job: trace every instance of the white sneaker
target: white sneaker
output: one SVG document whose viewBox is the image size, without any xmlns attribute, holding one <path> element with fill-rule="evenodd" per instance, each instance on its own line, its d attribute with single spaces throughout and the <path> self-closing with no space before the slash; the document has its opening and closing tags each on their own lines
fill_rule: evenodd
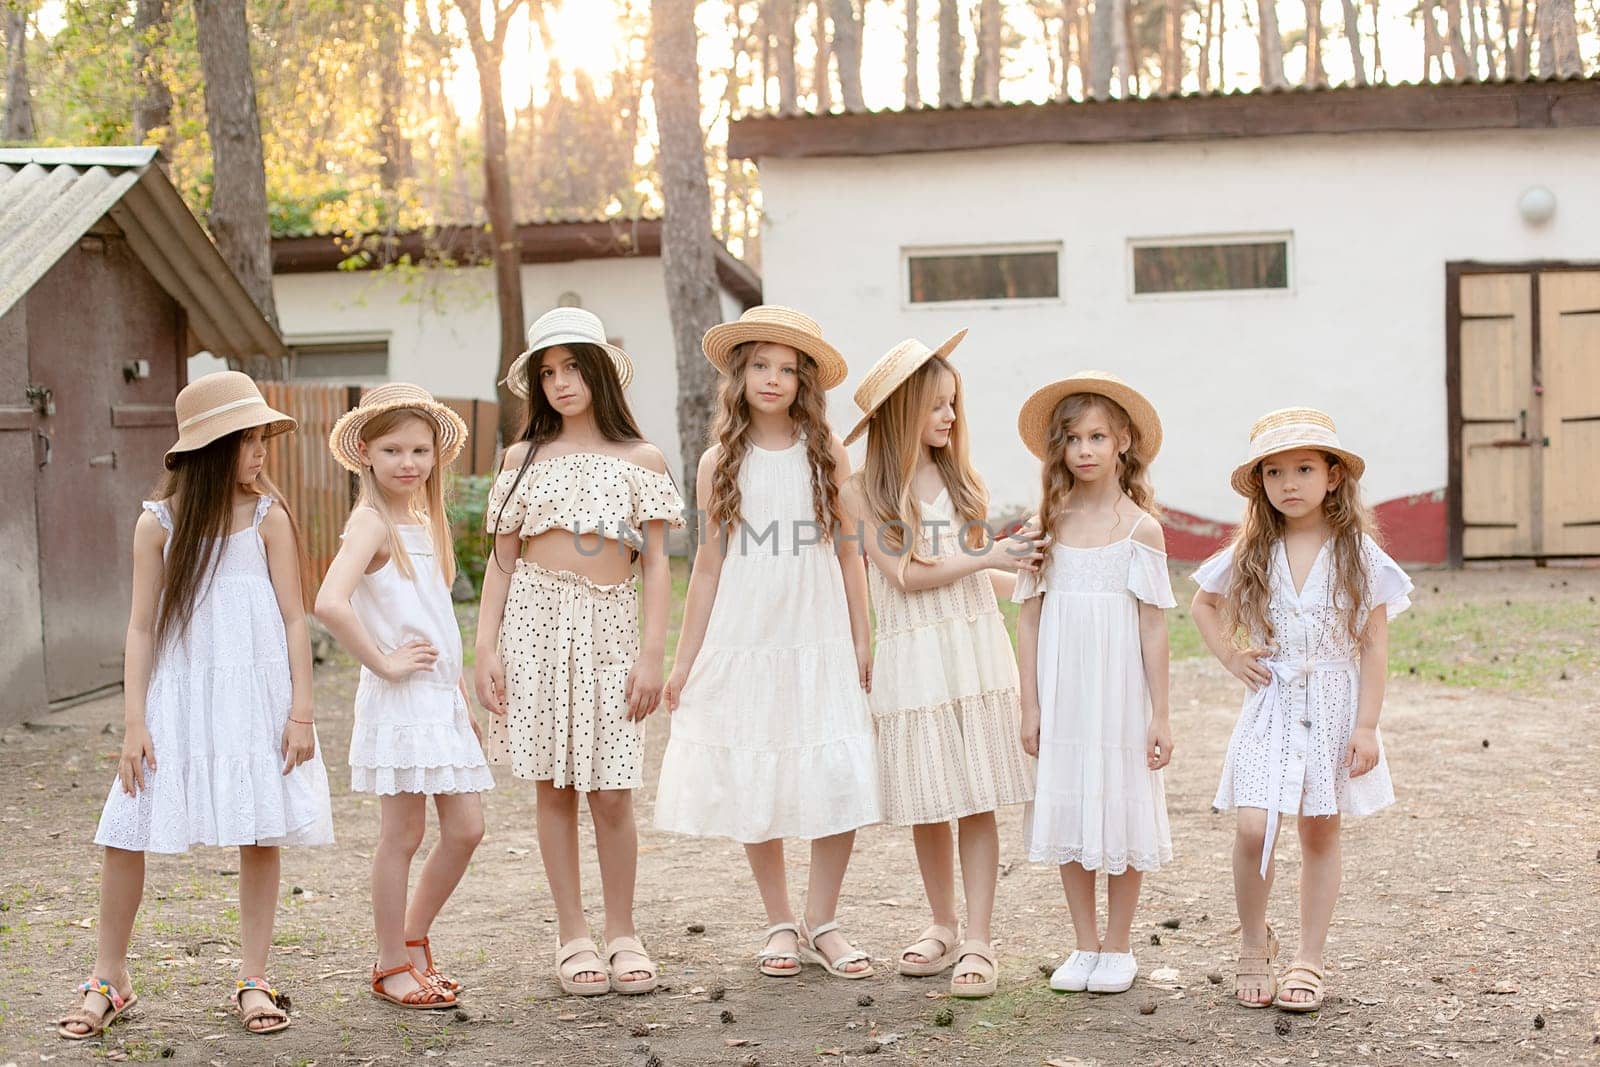
<svg viewBox="0 0 1600 1067">
<path fill-rule="evenodd" d="M 1084 991 L 1100 957 L 1100 953 L 1076 950 L 1070 954 L 1067 960 L 1054 971 L 1049 980 L 1049 988 L 1058 991 Z"/>
<path fill-rule="evenodd" d="M 1099 993 L 1121 993 L 1131 988 L 1138 972 L 1138 965 L 1132 952 L 1117 953 L 1101 952 L 1095 967 L 1087 982 L 1087 991 Z"/>
</svg>

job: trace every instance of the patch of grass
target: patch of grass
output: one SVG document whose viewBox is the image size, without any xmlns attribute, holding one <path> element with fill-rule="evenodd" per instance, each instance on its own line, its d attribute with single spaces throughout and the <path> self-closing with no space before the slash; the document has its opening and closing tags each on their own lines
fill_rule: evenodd
<svg viewBox="0 0 1600 1067">
<path fill-rule="evenodd" d="M 1581 677 L 1600 673 L 1600 645 L 1594 638 L 1600 627 L 1600 607 L 1587 602 L 1569 601 L 1486 603 L 1471 600 L 1419 605 L 1392 625 L 1389 632 L 1389 661 L 1391 672 L 1455 686 L 1548 691 Z"/>
</svg>

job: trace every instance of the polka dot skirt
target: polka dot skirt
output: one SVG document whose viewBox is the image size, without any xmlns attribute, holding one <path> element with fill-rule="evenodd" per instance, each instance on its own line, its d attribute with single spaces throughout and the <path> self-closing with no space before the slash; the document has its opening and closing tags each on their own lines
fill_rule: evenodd
<svg viewBox="0 0 1600 1067">
<path fill-rule="evenodd" d="M 489 718 L 488 753 L 492 763 L 509 766 L 516 777 L 552 781 L 556 787 L 585 791 L 639 788 L 643 783 L 641 725 L 627 720 L 626 680 L 638 656 L 637 593 L 634 581 L 602 586 L 572 572 L 549 570 L 519 559 L 510 584 L 498 647 L 506 672 L 508 714 Z"/>
</svg>

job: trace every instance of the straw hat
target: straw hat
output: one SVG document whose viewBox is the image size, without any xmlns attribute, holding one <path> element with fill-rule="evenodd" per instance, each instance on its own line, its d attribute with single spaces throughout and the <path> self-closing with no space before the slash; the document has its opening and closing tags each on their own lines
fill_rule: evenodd
<svg viewBox="0 0 1600 1067">
<path fill-rule="evenodd" d="M 1094 394 L 1110 399 L 1125 410 L 1137 431 L 1147 463 L 1155 458 L 1161 447 L 1163 435 L 1161 422 L 1152 404 L 1118 376 L 1105 371 L 1083 371 L 1039 389 L 1024 403 L 1018 418 L 1019 434 L 1030 451 L 1041 459 L 1045 459 L 1050 419 L 1058 404 L 1067 397 L 1079 394 Z"/>
<path fill-rule="evenodd" d="M 929 349 L 921 340 L 907 339 L 898 343 L 872 367 L 859 385 L 854 395 L 855 402 L 864 414 L 843 440 L 844 445 L 850 445 L 866 431 L 876 410 L 925 363 L 934 358 L 947 358 L 969 332 L 963 328 L 936 349 Z"/>
<path fill-rule="evenodd" d="M 819 324 L 813 319 L 793 309 L 777 305 L 759 305 L 745 311 L 736 322 L 720 324 L 709 329 L 703 339 L 703 352 L 722 374 L 729 374 L 729 362 L 734 348 L 743 342 L 756 341 L 786 345 L 812 358 L 818 367 L 820 388 L 827 391 L 842 383 L 848 374 L 848 367 L 842 355 L 823 338 Z"/>
<path fill-rule="evenodd" d="M 365 467 L 360 453 L 361 432 L 368 421 L 378 414 L 399 409 L 415 409 L 433 421 L 437 434 L 438 466 L 445 467 L 459 455 L 468 437 L 468 430 L 463 420 L 451 408 L 437 402 L 429 392 L 414 384 L 398 382 L 381 385 L 365 393 L 359 404 L 338 419 L 329 435 L 329 449 L 339 463 L 353 473 L 360 473 Z"/>
<path fill-rule="evenodd" d="M 254 381 L 246 374 L 235 371 L 219 371 L 200 377 L 181 390 L 175 398 L 175 411 L 179 432 L 178 440 L 165 454 L 165 467 L 172 469 L 177 454 L 197 450 L 230 433 L 259 426 L 265 426 L 264 436 L 269 437 L 294 430 L 298 424 L 295 419 L 268 406 Z"/>
<path fill-rule="evenodd" d="M 528 398 L 526 365 L 535 353 L 560 345 L 583 343 L 598 346 L 610 355 L 621 387 L 626 389 L 633 377 L 633 363 L 625 350 L 609 343 L 601 320 L 591 312 L 578 307 L 559 307 L 542 314 L 528 329 L 526 334 L 527 348 L 514 360 L 503 383 L 514 394 L 523 398 Z"/>
<path fill-rule="evenodd" d="M 1322 411 L 1307 407 L 1294 407 L 1275 411 L 1257 420 L 1251 429 L 1248 459 L 1234 469 L 1230 479 L 1231 486 L 1241 495 L 1248 497 L 1253 493 L 1252 475 L 1257 465 L 1266 457 L 1289 451 L 1305 449 L 1331 453 L 1337 456 L 1351 477 L 1359 479 L 1364 471 L 1364 460 L 1357 454 L 1341 447 L 1333 419 Z"/>
</svg>

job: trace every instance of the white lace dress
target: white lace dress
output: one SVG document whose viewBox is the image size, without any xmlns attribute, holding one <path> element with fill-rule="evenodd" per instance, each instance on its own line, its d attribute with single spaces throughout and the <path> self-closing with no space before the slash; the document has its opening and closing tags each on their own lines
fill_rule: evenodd
<svg viewBox="0 0 1600 1067">
<path fill-rule="evenodd" d="M 1280 813 L 1314 816 L 1370 814 L 1395 802 L 1380 734 L 1378 764 L 1364 775 L 1352 779 L 1342 761 L 1357 719 L 1359 690 L 1359 645 L 1351 639 L 1332 587 L 1332 553 L 1325 542 L 1297 595 L 1282 540 L 1274 546 L 1268 612 L 1273 629 L 1274 654 L 1259 661 L 1273 673 L 1270 684 L 1247 696 L 1231 739 L 1214 806 L 1222 810 L 1248 806 L 1268 811 L 1267 853 L 1262 860 L 1263 877 Z M 1369 537 L 1362 543 L 1368 593 L 1356 619 L 1359 633 L 1374 607 L 1384 606 L 1391 620 L 1409 607 L 1412 584 L 1405 572 Z M 1233 550 L 1231 545 L 1198 567 L 1192 578 L 1207 592 L 1227 596 L 1232 578 Z M 1252 646 L 1264 647 L 1265 635 L 1252 634 Z"/>
<path fill-rule="evenodd" d="M 853 830 L 881 820 L 872 722 L 859 680 L 842 573 L 832 542 L 817 543 L 809 467 L 803 440 L 780 452 L 751 447 L 738 474 L 745 530 L 732 533 L 704 640 L 681 694 L 659 778 L 654 821 L 659 829 L 698 836 L 721 836 L 749 844 L 786 837 L 813 839 Z"/>
<path fill-rule="evenodd" d="M 1039 575 L 1019 574 L 1013 598 L 1018 603 L 1043 594 L 1038 638 L 1037 683 L 1041 717 L 1037 793 L 1023 820 L 1029 860 L 1060 865 L 1071 863 L 1113 874 L 1154 871 L 1173 858 L 1162 772 L 1148 770 L 1145 741 L 1152 712 L 1138 629 L 1140 602 L 1164 609 L 1175 607 L 1165 554 L 1132 539 L 1145 514 L 1122 540 L 1097 548 L 1075 548 L 1056 540 Z"/>
<path fill-rule="evenodd" d="M 132 797 L 114 780 L 95 837 L 96 844 L 132 851 L 182 853 L 193 845 L 317 845 L 333 843 L 328 778 L 319 752 L 285 776 L 280 746 L 291 708 L 292 690 L 285 628 L 271 580 L 259 526 L 272 504 L 262 497 L 250 528 L 226 537 L 214 571 L 200 590 L 187 631 L 159 650 L 147 691 L 145 717 L 158 767 L 145 773 L 146 787 Z M 171 537 L 172 518 L 164 502 L 146 501 L 143 507 L 155 514 Z"/>
</svg>

